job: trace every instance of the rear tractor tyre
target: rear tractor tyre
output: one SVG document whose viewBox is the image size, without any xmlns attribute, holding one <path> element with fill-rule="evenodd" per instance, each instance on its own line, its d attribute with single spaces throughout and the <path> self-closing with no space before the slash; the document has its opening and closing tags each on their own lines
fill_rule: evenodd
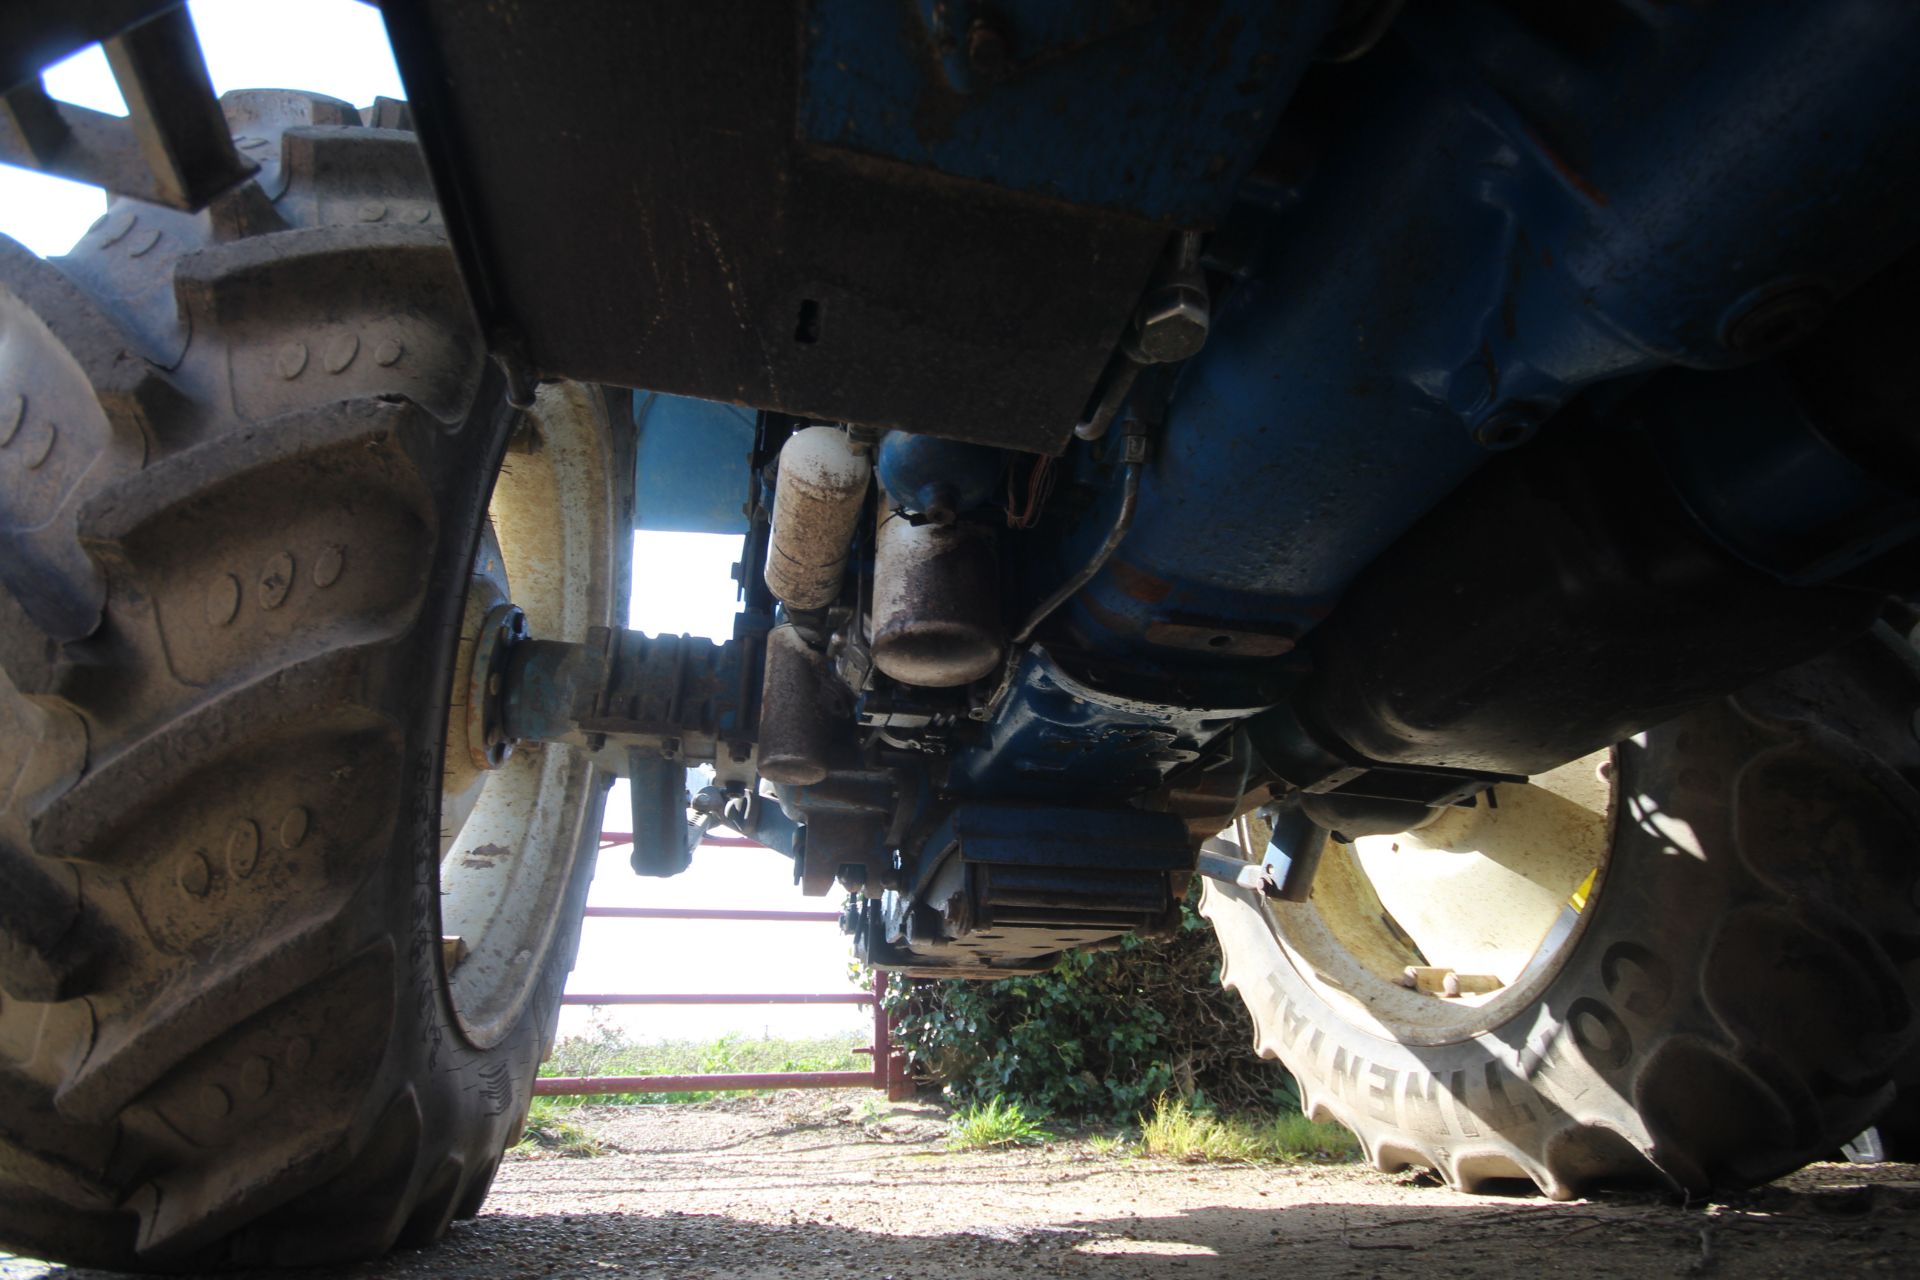
<svg viewBox="0 0 1920 1280">
<path fill-rule="evenodd" d="M 504 1148 L 518 1135 L 553 1028 L 594 858 L 605 781 L 570 753 L 526 748 L 489 770 L 469 750 L 463 691 L 479 622 L 512 590 L 539 635 L 574 640 L 620 616 L 625 534 L 614 498 L 629 446 L 601 392 L 544 386 L 531 410 L 510 410 L 474 330 L 416 144 L 390 102 L 365 123 L 348 103 L 280 91 L 229 95 L 222 105 L 259 177 L 197 216 L 119 200 L 67 257 L 49 263 L 0 240 L 0 1247 L 48 1259 L 128 1270 L 194 1271 L 342 1261 L 437 1237 L 457 1214 L 477 1211 Z"/>
<path fill-rule="evenodd" d="M 1466 1191 L 1530 1184 L 1559 1199 L 1602 1185 L 1648 1184 L 1694 1193 L 1750 1187 L 1830 1154 L 1876 1119 L 1913 1043 L 1920 948 L 1920 744 L 1913 728 L 1920 684 L 1913 650 L 1885 627 L 1835 653 L 1643 733 L 1605 752 L 1410 833 L 1329 845 L 1308 903 L 1282 903 L 1210 880 L 1200 909 L 1214 922 L 1225 956 L 1223 980 L 1240 991 L 1254 1018 L 1259 1052 L 1280 1058 L 1298 1079 L 1310 1114 L 1351 1127 L 1378 1168 L 1428 1167 Z"/>
</svg>

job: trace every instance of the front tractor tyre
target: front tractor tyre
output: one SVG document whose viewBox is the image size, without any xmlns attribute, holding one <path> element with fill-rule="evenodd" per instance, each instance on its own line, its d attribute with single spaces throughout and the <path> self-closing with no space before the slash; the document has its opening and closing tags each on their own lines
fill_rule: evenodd
<svg viewBox="0 0 1920 1280">
<path fill-rule="evenodd" d="M 1915 1035 L 1915 987 L 1920 978 L 1920 746 L 1913 729 L 1920 688 L 1913 649 L 1885 627 L 1837 652 L 1668 723 L 1412 832 L 1329 845 L 1309 902 L 1291 904 L 1210 880 L 1201 906 L 1221 937 L 1225 981 L 1240 991 L 1254 1017 L 1259 1051 L 1286 1063 L 1313 1115 L 1348 1125 L 1379 1168 L 1429 1167 L 1466 1191 L 1530 1183 L 1556 1199 L 1608 1184 L 1663 1185 L 1689 1194 L 1750 1187 L 1834 1152 L 1885 1108 Z"/>
<path fill-rule="evenodd" d="M 466 681 L 480 621 L 510 594 L 542 636 L 573 641 L 619 617 L 624 530 L 613 498 L 628 447 L 601 392 L 546 385 L 528 411 L 508 408 L 472 323 L 414 137 L 396 103 L 371 113 L 316 95 L 275 91 L 227 95 L 222 106 L 258 177 L 197 216 L 119 199 L 67 257 L 49 262 L 0 240 L 0 1248 L 112 1269 L 185 1271 L 342 1261 L 433 1238 L 480 1206 L 504 1148 L 518 1135 L 552 1033 L 594 858 L 604 780 L 571 753 L 534 747 L 491 761 L 469 750 Z"/>
</svg>

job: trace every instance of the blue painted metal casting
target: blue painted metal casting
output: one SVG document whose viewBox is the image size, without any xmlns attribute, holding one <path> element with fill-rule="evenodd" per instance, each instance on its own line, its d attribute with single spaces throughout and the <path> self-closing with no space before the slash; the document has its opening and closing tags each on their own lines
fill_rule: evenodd
<svg viewBox="0 0 1920 1280">
<path fill-rule="evenodd" d="M 1763 369 L 1730 376 L 1671 378 L 1644 428 L 1682 502 L 1717 541 L 1749 564 L 1784 581 L 1803 585 L 1826 581 L 1920 535 L 1920 498 L 1894 485 L 1837 448 L 1812 425 L 1785 381 Z"/>
<path fill-rule="evenodd" d="M 744 534 L 748 526 L 744 509 L 749 489 L 741 477 L 753 448 L 756 413 L 741 406 L 642 391 L 634 396 L 632 413 L 637 433 L 635 528 L 650 531 Z"/>
<path fill-rule="evenodd" d="M 987 503 L 1000 489 L 1005 462 L 1002 452 L 988 447 L 901 432 L 890 432 L 882 439 L 874 470 L 893 507 L 916 514 L 942 510 L 954 513 L 968 511 Z"/>
<path fill-rule="evenodd" d="M 1168 773 L 1197 760 L 1201 748 L 1225 729 L 1260 710 L 1262 706 L 1188 706 L 1116 695 L 1068 673 L 1043 647 L 1035 646 L 1024 656 L 1006 702 L 988 727 L 988 741 L 958 754 L 949 784 L 961 794 L 1045 797 L 1090 794 L 1127 794 L 1156 787 Z"/>
<path fill-rule="evenodd" d="M 1756 358 L 1824 313 L 1824 306 L 1920 233 L 1920 76 L 1920 6 L 1852 2 L 1843 22 L 1823 3 L 1686 7 L 1619 24 L 1576 60 L 1487 5 L 1412 6 L 1384 45 L 1348 70 L 1312 116 L 1337 125 L 1323 136 L 1287 139 L 1281 155 L 1313 157 L 1302 201 L 1285 213 L 1249 204 L 1229 240 L 1257 246 L 1216 308 L 1211 339 L 1178 384 L 1128 541 L 1068 614 L 1085 648 L 1150 664 L 1218 663 L 1221 653 L 1190 652 L 1195 622 L 1260 623 L 1302 633 L 1318 623 L 1354 576 L 1497 450 L 1523 441 L 1581 389 L 1670 367 L 1728 368 Z"/>
<path fill-rule="evenodd" d="M 1230 0 L 1214 5 L 1122 5 L 1103 0 L 1031 0 L 1010 6 L 947 0 L 834 0 L 814 5 L 807 19 L 799 124 L 804 139 L 1044 196 L 1192 226 L 1220 219 L 1335 13 L 1339 0 Z"/>
</svg>

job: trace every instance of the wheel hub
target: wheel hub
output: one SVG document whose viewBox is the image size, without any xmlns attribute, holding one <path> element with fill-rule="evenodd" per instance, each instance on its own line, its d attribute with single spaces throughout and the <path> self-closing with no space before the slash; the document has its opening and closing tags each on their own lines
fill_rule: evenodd
<svg viewBox="0 0 1920 1280">
<path fill-rule="evenodd" d="M 514 744 L 506 732 L 504 710 L 510 656 L 514 645 L 528 637 L 529 627 L 525 612 L 513 603 L 503 603 L 490 610 L 484 618 L 475 641 L 468 681 L 466 720 L 468 748 L 475 767 L 482 770 L 499 769 L 512 757 Z"/>
</svg>

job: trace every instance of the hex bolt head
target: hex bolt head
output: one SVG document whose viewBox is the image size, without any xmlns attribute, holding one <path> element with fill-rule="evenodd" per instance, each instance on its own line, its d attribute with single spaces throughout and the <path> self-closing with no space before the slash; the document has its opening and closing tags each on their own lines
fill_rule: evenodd
<svg viewBox="0 0 1920 1280">
<path fill-rule="evenodd" d="M 1137 331 L 1133 345 L 1138 355 L 1148 363 L 1173 363 L 1190 358 L 1202 349 L 1209 332 L 1210 310 L 1206 292 L 1187 284 L 1175 284 L 1156 290 L 1145 299 L 1137 316 Z"/>
</svg>

